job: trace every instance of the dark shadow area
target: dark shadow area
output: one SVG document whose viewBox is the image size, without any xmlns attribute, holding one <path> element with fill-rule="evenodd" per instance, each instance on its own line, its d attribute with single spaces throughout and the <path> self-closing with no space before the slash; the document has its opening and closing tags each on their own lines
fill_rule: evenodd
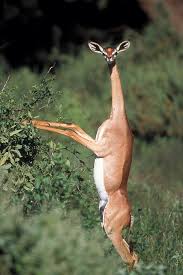
<svg viewBox="0 0 183 275">
<path fill-rule="evenodd" d="M 76 0 L 70 1 L 66 0 L 62 1 L 56 0 L 49 1 L 33 0 L 26 1 L 20 0 L 15 1 L 7 0 L 2 0 L 0 6 L 0 13 L 1 17 L 0 24 L 0 54 L 4 56 L 12 67 L 17 67 L 23 65 L 35 66 L 36 65 L 42 66 L 47 59 L 47 55 L 53 47 L 57 47 L 62 52 L 67 52 L 72 51 L 75 55 L 78 51 L 80 45 L 91 39 L 99 41 L 111 41 L 118 42 L 121 38 L 126 28 L 136 29 L 138 31 L 142 30 L 149 20 L 147 16 L 141 8 L 137 0 L 111 1 L 113 0 L 103 1 L 92 1 Z"/>
</svg>

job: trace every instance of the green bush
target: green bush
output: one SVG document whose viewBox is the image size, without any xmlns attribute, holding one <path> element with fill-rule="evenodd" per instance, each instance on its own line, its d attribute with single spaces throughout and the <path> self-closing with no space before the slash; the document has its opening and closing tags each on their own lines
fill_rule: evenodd
<svg viewBox="0 0 183 275">
<path fill-rule="evenodd" d="M 37 130 L 30 125 L 23 125 L 21 121 L 31 119 L 34 111 L 52 100 L 52 92 L 49 81 L 43 79 L 39 85 L 33 86 L 32 90 L 25 95 L 25 99 L 19 102 L 11 96 L 12 90 L 1 93 L 1 105 L 0 109 L 1 113 L 0 162 L 1 180 L 0 182 L 2 190 L 8 194 L 11 193 L 11 197 L 10 201 L 17 202 L 22 201 L 24 208 L 24 213 L 31 214 L 29 213 L 40 211 L 43 205 L 49 208 L 54 204 L 55 206 L 58 202 L 62 202 L 62 208 L 68 209 L 77 208 L 85 202 L 86 206 L 88 205 L 87 194 L 92 196 L 93 188 L 86 189 L 87 183 L 83 183 L 84 179 L 82 174 L 85 173 L 84 168 L 86 165 L 79 156 L 79 152 L 75 149 L 69 148 L 65 145 L 60 145 L 56 144 L 52 141 L 48 142 L 41 138 Z M 68 158 L 70 157 L 75 159 L 75 166 L 72 167 Z M 81 201 L 79 201 L 83 193 L 85 198 Z M 76 191 L 78 194 L 77 198 L 75 195 Z M 92 224 L 92 220 L 89 222 Z"/>
<path fill-rule="evenodd" d="M 98 230 L 92 230 L 92 236 L 87 233 L 81 228 L 77 212 L 71 213 L 67 219 L 59 209 L 46 213 L 25 220 L 20 211 L 14 209 L 8 212 L 8 218 L 4 213 L 4 209 L 1 209 L 0 220 L 1 224 L 0 233 L 0 251 L 1 255 L 0 262 L 0 274 L 27 274 L 38 275 L 65 274 L 63 275 L 72 274 L 78 275 L 87 274 L 108 274 L 125 275 L 129 274 L 126 269 L 121 267 L 120 260 L 114 255 L 104 254 L 104 249 L 108 249 L 106 241 Z M 141 262 L 131 274 L 150 275 L 148 274 L 164 275 L 166 268 L 161 265 L 156 265 L 152 264 L 146 265 Z"/>
<path fill-rule="evenodd" d="M 105 274 L 109 274 L 109 267 L 113 266 L 112 260 L 108 259 L 107 265 L 103 254 L 103 250 L 99 243 L 101 242 L 100 238 L 95 236 L 95 239 L 90 240 L 82 229 L 79 223 L 78 214 L 76 213 L 68 219 L 65 219 L 59 210 L 37 216 L 36 216 L 26 221 L 17 210 L 9 212 L 9 219 L 2 213 L 0 217 L 2 226 L 1 227 L 0 240 L 0 249 L 1 253 L 0 268 L 0 274 L 4 270 L 5 274 L 55 274 Z"/>
</svg>

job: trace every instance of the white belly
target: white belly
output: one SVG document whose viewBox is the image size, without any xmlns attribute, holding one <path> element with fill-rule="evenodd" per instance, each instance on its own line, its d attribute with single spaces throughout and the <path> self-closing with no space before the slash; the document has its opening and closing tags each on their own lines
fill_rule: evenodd
<svg viewBox="0 0 183 275">
<path fill-rule="evenodd" d="M 108 199 L 108 195 L 105 189 L 104 180 L 104 171 L 103 162 L 103 158 L 96 158 L 94 164 L 94 179 L 96 187 L 98 191 L 99 196 L 101 201 L 107 201 Z"/>
</svg>

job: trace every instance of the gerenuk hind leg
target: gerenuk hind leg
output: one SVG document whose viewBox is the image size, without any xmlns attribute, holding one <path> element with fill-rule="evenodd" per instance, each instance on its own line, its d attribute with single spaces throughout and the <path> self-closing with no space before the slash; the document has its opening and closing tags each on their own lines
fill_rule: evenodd
<svg viewBox="0 0 183 275">
<path fill-rule="evenodd" d="M 131 222 L 131 213 L 129 209 L 127 207 L 125 210 L 124 206 L 120 205 L 110 202 L 110 198 L 109 197 L 109 201 L 104 210 L 104 214 L 103 221 L 105 231 L 108 237 L 112 242 L 115 248 L 121 257 L 124 262 L 128 264 L 131 269 L 138 262 L 138 258 L 135 252 L 131 251 L 130 247 L 127 242 L 126 242 L 122 236 L 122 231 L 125 227 L 129 227 Z"/>
</svg>

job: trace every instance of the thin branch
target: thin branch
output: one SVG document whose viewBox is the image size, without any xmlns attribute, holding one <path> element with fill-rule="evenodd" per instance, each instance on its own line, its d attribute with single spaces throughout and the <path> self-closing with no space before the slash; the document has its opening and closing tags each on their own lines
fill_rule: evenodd
<svg viewBox="0 0 183 275">
<path fill-rule="evenodd" d="M 39 110 L 41 110 L 49 106 L 48 105 L 48 104 L 45 105 L 39 108 Z"/>
<path fill-rule="evenodd" d="M 56 65 L 56 62 L 51 66 L 50 67 L 46 73 L 44 77 L 45 79 L 46 77 L 50 72 Z"/>
<path fill-rule="evenodd" d="M 69 147 L 64 147 L 61 149 L 63 149 L 74 155 L 77 160 L 78 158 L 78 162 L 79 161 L 81 165 L 85 166 L 88 171 L 92 170 L 87 166 L 85 162 L 78 157 L 76 153 L 69 149 L 67 148 Z"/>
<path fill-rule="evenodd" d="M 5 89 L 10 78 L 10 75 L 8 75 L 8 77 L 2 89 L 1 90 L 2 93 Z"/>
</svg>

